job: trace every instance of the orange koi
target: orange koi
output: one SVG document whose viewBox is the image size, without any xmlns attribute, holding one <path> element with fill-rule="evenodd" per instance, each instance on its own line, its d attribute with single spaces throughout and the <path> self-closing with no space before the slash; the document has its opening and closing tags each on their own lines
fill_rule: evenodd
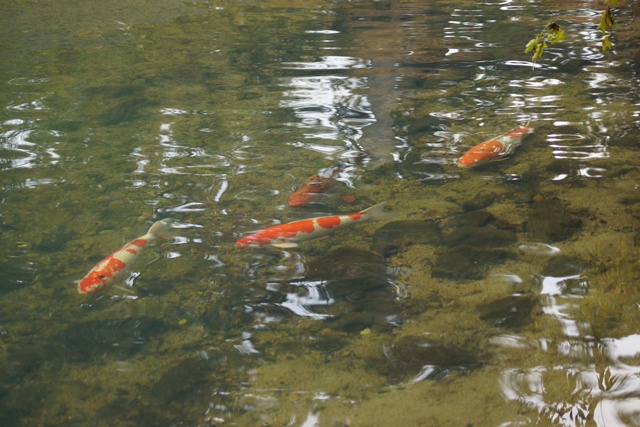
<svg viewBox="0 0 640 427">
<path fill-rule="evenodd" d="M 269 245 L 281 248 L 292 248 L 298 246 L 298 242 L 320 238 L 329 234 L 336 229 L 355 224 L 364 221 L 389 219 L 396 215 L 383 211 L 386 202 L 382 202 L 360 212 L 348 215 L 343 215 L 327 216 L 301 220 L 275 226 L 258 231 L 237 241 L 235 245 L 242 246 L 264 246 Z"/>
<path fill-rule="evenodd" d="M 344 168 L 344 164 L 341 164 L 328 168 L 322 170 L 308 178 L 301 187 L 290 196 L 288 202 L 289 206 L 296 207 L 304 206 L 318 197 L 322 193 L 326 191 L 330 188 L 337 182 L 336 178 Z"/>
<path fill-rule="evenodd" d="M 150 242 L 158 238 L 166 238 L 172 222 L 172 219 L 164 219 L 154 223 L 150 228 L 146 234 L 131 241 L 99 262 L 85 277 L 77 282 L 78 292 L 82 294 L 88 294 L 98 292 L 120 278 L 129 266 L 133 264 L 144 247 Z"/>
<path fill-rule="evenodd" d="M 522 141 L 528 134 L 533 133 L 533 128 L 527 125 L 510 131 L 502 135 L 483 142 L 469 149 L 458 161 L 458 166 L 463 168 L 479 166 L 488 163 L 504 159 L 508 155 L 512 154 L 515 149 L 520 145 Z"/>
</svg>

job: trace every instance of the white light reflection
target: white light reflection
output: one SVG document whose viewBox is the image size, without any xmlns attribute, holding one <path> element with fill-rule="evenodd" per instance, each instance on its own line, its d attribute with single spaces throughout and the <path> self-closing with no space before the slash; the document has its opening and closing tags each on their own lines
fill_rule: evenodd
<svg viewBox="0 0 640 427">
<path fill-rule="evenodd" d="M 627 357 L 631 358 L 640 355 L 640 334 L 634 334 L 628 336 L 616 339 L 610 338 L 603 339 L 602 341 L 606 346 L 609 357 L 617 361 L 621 358 Z"/>
<path fill-rule="evenodd" d="M 328 294 L 324 288 L 324 281 L 305 281 L 297 283 L 306 289 L 307 295 L 302 296 L 295 292 L 287 293 L 285 302 L 277 304 L 300 316 L 320 320 L 330 317 L 332 315 L 315 313 L 306 308 L 308 307 L 319 306 L 328 306 L 334 304 L 334 299 Z"/>
<path fill-rule="evenodd" d="M 310 34 L 340 34 L 340 31 L 334 30 L 330 30 L 327 29 L 323 30 L 306 30 L 305 33 Z"/>
<path fill-rule="evenodd" d="M 499 382 L 503 395 L 509 400 L 519 401 L 526 405 L 537 409 L 541 417 L 553 421 L 555 425 L 570 426 L 586 425 L 586 417 L 589 413 L 593 414 L 593 421 L 598 427 L 625 426 L 630 425 L 628 421 L 633 421 L 632 425 L 638 425 L 637 421 L 640 416 L 640 398 L 635 396 L 640 388 L 640 367 L 607 367 L 605 371 L 598 372 L 594 369 L 586 370 L 579 370 L 570 365 L 560 365 L 549 368 L 540 366 L 527 369 L 514 368 L 505 370 L 501 376 Z M 557 384 L 553 377 L 568 382 L 570 387 L 573 386 L 572 399 L 568 402 L 559 402 L 551 399 L 546 392 L 545 382 Z M 606 376 L 609 380 L 605 381 Z"/>
<path fill-rule="evenodd" d="M 580 145 L 575 147 L 571 146 L 553 144 L 549 144 L 552 149 L 554 157 L 558 159 L 591 160 L 596 159 L 606 159 L 610 156 L 607 150 L 607 146 L 603 144 Z"/>
<path fill-rule="evenodd" d="M 528 61 L 510 60 L 509 61 L 505 61 L 505 65 L 512 66 L 531 68 L 542 68 L 542 65 L 532 62 Z"/>
<path fill-rule="evenodd" d="M 352 69 L 371 68 L 371 61 L 347 56 L 322 56 L 319 61 L 313 62 L 284 62 L 282 68 L 286 69 L 305 70 L 337 70 Z"/>
<path fill-rule="evenodd" d="M 371 107 L 365 95 L 356 95 L 353 91 L 367 88 L 366 79 L 342 76 L 307 76 L 305 77 L 293 77 L 285 86 L 292 88 L 284 91 L 285 100 L 281 102 L 283 107 L 293 108 L 300 121 L 296 126 L 309 131 L 305 134 L 305 138 L 316 138 L 332 140 L 359 139 L 362 128 L 376 121 L 371 113 Z"/>
<path fill-rule="evenodd" d="M 494 277 L 499 281 L 503 283 L 515 285 L 520 284 L 523 282 L 522 277 L 521 279 L 518 275 L 512 274 L 495 274 L 491 276 Z"/>
<path fill-rule="evenodd" d="M 260 353 L 247 338 L 246 340 L 243 340 L 241 345 L 234 345 L 234 346 L 240 353 L 245 355 L 258 354 Z"/>
<path fill-rule="evenodd" d="M 319 417 L 318 413 L 310 412 L 305 420 L 301 425 L 301 427 L 317 427 L 319 424 Z"/>
<path fill-rule="evenodd" d="M 9 163 L 10 167 L 3 167 L 2 170 L 12 169 L 31 168 L 37 165 L 34 161 L 37 157 L 36 153 L 26 147 L 35 147 L 36 144 L 28 140 L 33 131 L 31 130 L 12 130 L 4 133 L 0 134 L 0 149 L 3 149 L 20 153 L 24 156 L 20 158 L 15 158 L 8 161 L 4 160 L 3 162 Z"/>
<path fill-rule="evenodd" d="M 198 212 L 205 211 L 206 207 L 203 203 L 199 202 L 191 202 L 171 208 L 168 208 L 163 211 L 168 213 L 173 212 L 179 213 L 188 212 Z"/>
<path fill-rule="evenodd" d="M 220 177 L 221 181 L 220 183 L 220 187 L 216 193 L 214 197 L 214 201 L 219 203 L 222 196 L 227 189 L 229 184 L 228 183 L 227 175 L 223 173 Z"/>
<path fill-rule="evenodd" d="M 541 295 L 557 295 L 564 294 L 567 289 L 567 283 L 568 281 L 581 278 L 580 274 L 574 275 L 562 277 L 542 276 L 542 286 Z"/>
<path fill-rule="evenodd" d="M 408 382 L 408 385 L 414 384 L 424 380 L 430 377 L 435 373 L 438 371 L 438 367 L 434 365 L 425 365 L 417 375 Z"/>
<path fill-rule="evenodd" d="M 602 168 L 592 167 L 579 168 L 578 173 L 581 177 L 582 176 L 589 178 L 600 178 L 604 177 L 604 173 L 606 172 L 606 169 Z"/>
<path fill-rule="evenodd" d="M 522 244 L 518 246 L 519 251 L 525 254 L 535 255 L 550 256 L 554 256 L 560 254 L 561 249 L 555 246 L 550 245 L 542 243 L 529 243 L 527 244 Z"/>
</svg>

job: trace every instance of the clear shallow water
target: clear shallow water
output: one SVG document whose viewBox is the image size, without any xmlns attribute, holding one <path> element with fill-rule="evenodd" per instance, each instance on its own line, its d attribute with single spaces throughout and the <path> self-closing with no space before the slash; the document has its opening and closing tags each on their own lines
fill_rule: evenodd
<svg viewBox="0 0 640 427">
<path fill-rule="evenodd" d="M 43 6 L 27 2 L 8 5 L 2 28 L 0 163 L 0 325 L 2 352 L 0 399 L 2 425 L 388 425 L 389 419 L 403 425 L 518 425 L 537 422 L 564 425 L 638 425 L 638 303 L 636 258 L 638 97 L 636 69 L 624 48 L 632 44 L 633 34 L 621 24 L 616 54 L 601 55 L 594 21 L 600 13 L 579 3 L 565 10 L 546 11 L 542 5 L 514 1 L 494 3 L 246 3 L 213 2 L 76 5 Z M 247 231 L 321 214 L 354 212 L 385 200 L 398 220 L 364 224 L 291 250 L 237 248 L 233 243 Z M 73 283 L 106 255 L 144 232 L 154 220 L 167 217 L 177 220 L 176 237 L 146 251 L 122 286 L 91 297 L 78 296 Z M 459 170 L 454 162 L 470 146 L 529 122 L 537 129 L 508 160 L 476 170 Z M 290 193 L 312 174 L 364 152 L 367 158 L 346 168 L 338 183 L 314 205 L 300 210 L 286 206 Z M 570 37 L 533 67 L 521 50 L 551 17 L 560 21 Z M 630 21 L 630 10 L 623 9 L 620 20 Z"/>
</svg>

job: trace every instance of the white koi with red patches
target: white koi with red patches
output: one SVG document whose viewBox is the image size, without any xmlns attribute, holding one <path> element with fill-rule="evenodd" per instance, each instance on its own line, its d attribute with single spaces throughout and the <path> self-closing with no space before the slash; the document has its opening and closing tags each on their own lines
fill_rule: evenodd
<svg viewBox="0 0 640 427">
<path fill-rule="evenodd" d="M 383 208 L 387 202 L 383 202 L 360 212 L 348 215 L 342 215 L 328 216 L 301 220 L 279 225 L 258 231 L 237 241 L 235 245 L 242 246 L 264 246 L 269 245 L 281 248 L 290 248 L 298 246 L 298 242 L 320 238 L 329 234 L 336 229 L 366 221 L 388 219 L 394 216 L 392 213 L 384 212 Z"/>
<path fill-rule="evenodd" d="M 481 143 L 468 150 L 458 161 L 458 166 L 465 168 L 480 166 L 492 162 L 501 160 L 513 153 L 516 148 L 520 145 L 522 141 L 528 134 L 533 133 L 533 128 L 528 125 L 512 130 L 504 134 Z"/>
<path fill-rule="evenodd" d="M 114 282 L 120 279 L 125 271 L 131 267 L 145 246 L 150 242 L 158 238 L 164 238 L 171 226 L 172 219 L 164 219 L 154 223 L 146 234 L 135 239 L 111 254 L 98 263 L 83 279 L 77 281 L 79 293 L 85 294 L 98 292 Z"/>
</svg>

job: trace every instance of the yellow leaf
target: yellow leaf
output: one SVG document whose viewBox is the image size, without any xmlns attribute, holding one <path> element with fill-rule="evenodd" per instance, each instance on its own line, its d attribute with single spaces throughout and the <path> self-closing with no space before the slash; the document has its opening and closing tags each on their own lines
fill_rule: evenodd
<svg viewBox="0 0 640 427">
<path fill-rule="evenodd" d="M 532 51 L 538 43 L 539 41 L 539 36 L 529 41 L 526 46 L 524 53 L 528 53 Z"/>
<path fill-rule="evenodd" d="M 601 30 L 603 34 L 606 34 L 607 25 L 606 16 L 606 11 L 604 11 L 603 10 L 601 19 L 597 29 Z"/>
<path fill-rule="evenodd" d="M 605 12 L 607 26 L 613 26 L 614 22 L 613 15 L 610 8 L 609 6 Z"/>
<path fill-rule="evenodd" d="M 542 56 L 544 49 L 548 46 L 545 44 L 541 43 L 536 46 L 535 52 L 532 58 L 533 63 L 534 62 L 539 58 Z"/>
<path fill-rule="evenodd" d="M 603 39 L 602 44 L 602 50 L 603 54 L 605 52 L 607 48 L 611 50 L 612 50 L 612 45 L 610 41 L 608 36 L 607 36 Z"/>
</svg>

